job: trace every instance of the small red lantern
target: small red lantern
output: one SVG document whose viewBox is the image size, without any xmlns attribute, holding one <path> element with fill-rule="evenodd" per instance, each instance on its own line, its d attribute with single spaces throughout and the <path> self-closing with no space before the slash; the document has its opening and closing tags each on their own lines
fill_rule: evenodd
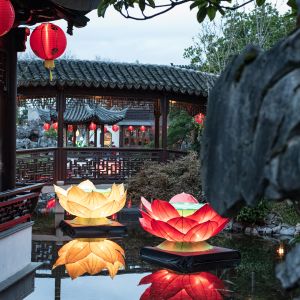
<svg viewBox="0 0 300 300">
<path fill-rule="evenodd" d="M 131 133 L 134 129 L 134 127 L 130 125 L 129 127 L 128 125 L 128 129 Z"/>
<path fill-rule="evenodd" d="M 55 68 L 54 59 L 59 57 L 63 54 L 66 48 L 67 44 L 67 40 L 65 34 L 61 28 L 56 25 L 49 23 L 43 23 L 34 29 L 31 35 L 30 40 L 30 44 L 33 51 L 38 57 L 45 60 L 44 64 L 46 68 L 50 70 L 50 80 L 52 80 L 52 74 L 51 70 Z"/>
<path fill-rule="evenodd" d="M 68 132 L 71 132 L 69 133 L 73 132 L 73 125 L 68 125 L 68 129 L 67 127 Z"/>
<path fill-rule="evenodd" d="M 203 125 L 205 119 L 205 115 L 201 113 L 200 113 L 195 116 L 194 117 L 195 122 L 201 125 Z"/>
<path fill-rule="evenodd" d="M 146 131 L 146 127 L 142 125 L 140 128 L 141 132 L 145 132 Z"/>
<path fill-rule="evenodd" d="M 43 126 L 43 128 L 45 131 L 49 131 L 50 127 L 51 127 L 49 123 L 45 123 Z"/>
<path fill-rule="evenodd" d="M 97 125 L 93 122 L 91 122 L 89 126 L 89 130 L 94 131 L 97 129 Z"/>
<path fill-rule="evenodd" d="M 14 23 L 15 19 L 15 13 L 14 8 L 10 1 L 8 0 L 0 0 L 0 36 L 2 36 L 6 34 L 6 33 L 10 31 Z"/>
<path fill-rule="evenodd" d="M 118 132 L 119 128 L 119 126 L 118 125 L 114 125 L 113 124 L 112 129 L 114 132 Z"/>
<path fill-rule="evenodd" d="M 107 127 L 104 127 L 104 132 L 105 134 L 108 130 Z"/>
<path fill-rule="evenodd" d="M 58 130 L 58 122 L 56 122 L 52 124 L 52 128 L 55 130 Z"/>
</svg>

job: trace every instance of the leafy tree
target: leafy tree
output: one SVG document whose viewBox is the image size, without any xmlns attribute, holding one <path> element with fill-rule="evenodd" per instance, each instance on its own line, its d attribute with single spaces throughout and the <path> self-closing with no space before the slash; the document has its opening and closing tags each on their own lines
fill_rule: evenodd
<svg viewBox="0 0 300 300">
<path fill-rule="evenodd" d="M 180 5 L 191 2 L 190 9 L 197 9 L 197 19 L 199 23 L 202 23 L 207 16 L 212 21 L 218 13 L 224 16 L 226 11 L 233 11 L 252 3 L 254 3 L 258 6 L 263 5 L 267 0 L 238 0 L 236 3 L 231 0 L 155 0 L 101 0 L 98 9 L 98 14 L 100 17 L 104 17 L 108 7 L 112 6 L 115 10 L 119 12 L 123 17 L 136 20 L 145 20 L 153 18 L 169 11 Z M 296 0 L 288 0 L 287 5 L 291 7 L 295 13 L 296 7 Z"/>
<path fill-rule="evenodd" d="M 287 35 L 294 27 L 294 18 L 289 14 L 280 15 L 277 9 L 268 4 L 266 4 L 248 13 L 244 12 L 232 11 L 225 15 L 221 23 L 217 25 L 211 26 L 211 24 L 202 24 L 202 28 L 201 33 L 194 40 L 194 44 L 185 50 L 184 57 L 189 59 L 192 65 L 203 71 L 219 74 L 224 68 L 232 56 L 240 52 L 247 44 L 254 44 L 264 49 L 269 49 L 279 40 Z"/>
</svg>

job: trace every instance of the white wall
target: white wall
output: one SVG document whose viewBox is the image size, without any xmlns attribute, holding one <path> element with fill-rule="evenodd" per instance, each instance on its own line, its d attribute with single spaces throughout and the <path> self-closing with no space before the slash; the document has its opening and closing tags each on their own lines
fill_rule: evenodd
<svg viewBox="0 0 300 300">
<path fill-rule="evenodd" d="M 31 254 L 32 232 L 32 228 L 31 226 L 24 229 L 6 237 L 0 239 L 0 282 L 12 276 L 17 272 L 24 268 L 31 262 Z"/>
</svg>

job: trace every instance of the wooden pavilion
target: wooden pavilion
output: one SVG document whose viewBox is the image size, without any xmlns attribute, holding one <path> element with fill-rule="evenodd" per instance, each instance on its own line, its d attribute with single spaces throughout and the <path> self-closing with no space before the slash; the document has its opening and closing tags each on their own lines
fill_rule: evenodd
<svg viewBox="0 0 300 300">
<path fill-rule="evenodd" d="M 72 60 L 58 60 L 53 75 L 53 80 L 49 82 L 48 73 L 39 60 L 33 61 L 20 61 L 18 65 L 18 105 L 34 106 L 41 110 L 46 107 L 52 107 L 52 117 L 58 121 L 58 133 L 57 148 L 50 148 L 23 150 L 17 151 L 17 181 L 22 183 L 63 181 L 67 183 L 72 183 L 87 178 L 97 183 L 121 181 L 129 177 L 139 169 L 145 160 L 158 161 L 164 161 L 174 159 L 185 154 L 181 151 L 167 150 L 167 126 L 169 107 L 179 107 L 188 111 L 192 116 L 200 112 L 205 113 L 208 91 L 216 79 L 211 75 L 178 67 L 151 65 Z M 64 145 L 65 129 L 64 125 L 73 121 L 83 112 L 87 113 L 87 121 L 95 120 L 95 110 L 107 111 L 117 110 L 110 115 L 122 117 L 128 108 L 141 109 L 149 109 L 154 114 L 154 148 L 141 149 L 111 148 L 69 148 Z M 46 118 L 51 119 L 50 111 Z"/>
</svg>

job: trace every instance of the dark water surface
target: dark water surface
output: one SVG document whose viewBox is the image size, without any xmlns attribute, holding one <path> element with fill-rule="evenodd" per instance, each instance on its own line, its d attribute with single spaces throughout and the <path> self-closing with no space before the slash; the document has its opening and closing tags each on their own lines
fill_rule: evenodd
<svg viewBox="0 0 300 300">
<path fill-rule="evenodd" d="M 139 257 L 140 248 L 147 245 L 152 246 L 159 244 L 160 240 L 141 233 L 132 233 L 127 237 L 121 240 L 114 240 L 125 250 L 126 262 L 125 270 L 120 270 L 113 280 L 104 272 L 94 276 L 84 275 L 74 280 L 69 277 L 63 266 L 51 270 L 58 256 L 57 252 L 62 245 L 55 242 L 45 241 L 33 241 L 32 261 L 43 262 L 43 266 L 36 272 L 34 292 L 25 299 L 28 300 L 109 300 L 126 300 L 151 299 L 155 300 L 178 299 L 185 300 L 194 299 L 198 300 L 245 299 L 260 300 L 274 299 L 283 300 L 294 299 L 291 295 L 286 294 L 281 290 L 280 285 L 275 276 L 274 267 L 281 259 L 277 253 L 280 243 L 275 240 L 269 240 L 241 235 L 223 234 L 210 240 L 210 244 L 240 250 L 242 257 L 240 265 L 232 269 L 221 269 L 202 272 L 195 274 L 177 274 L 142 262 Z M 143 278 L 144 284 L 138 285 Z"/>
</svg>

